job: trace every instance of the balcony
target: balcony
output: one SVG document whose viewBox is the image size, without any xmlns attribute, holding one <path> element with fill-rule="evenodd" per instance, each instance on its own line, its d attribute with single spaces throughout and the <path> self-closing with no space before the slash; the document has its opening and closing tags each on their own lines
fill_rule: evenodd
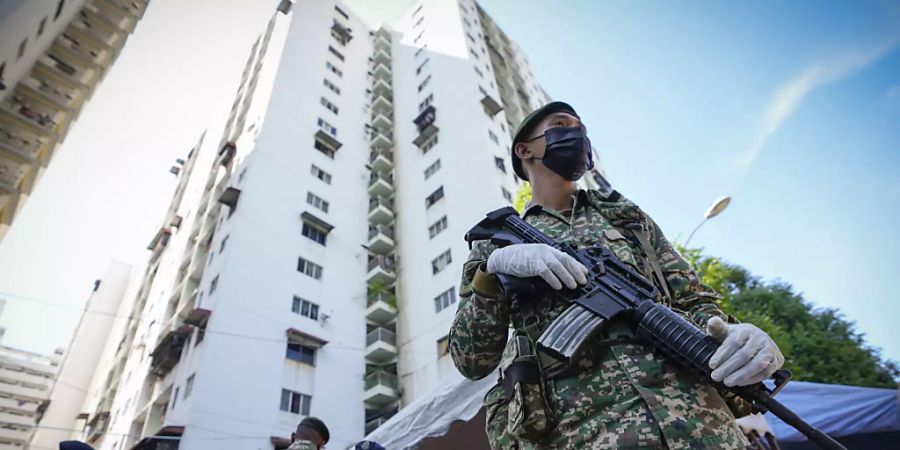
<svg viewBox="0 0 900 450">
<path fill-rule="evenodd" d="M 374 114 L 382 114 L 386 116 L 392 116 L 393 104 L 391 100 L 386 97 L 378 95 L 380 96 L 375 96 L 374 100 L 372 104 L 372 110 Z"/>
<path fill-rule="evenodd" d="M 386 324 L 393 320 L 397 314 L 397 310 L 395 305 L 396 299 L 392 294 L 386 293 L 373 293 L 368 296 L 366 318 L 378 324 Z"/>
<path fill-rule="evenodd" d="M 370 197 L 368 218 L 371 224 L 372 223 L 385 225 L 393 223 L 395 216 L 393 210 L 393 203 L 390 199 L 383 197 L 376 196 L 374 197 Z"/>
<path fill-rule="evenodd" d="M 62 110 L 68 113 L 72 113 L 72 109 L 79 106 L 80 92 L 74 89 L 65 87 L 58 83 L 52 84 L 45 79 L 40 79 L 33 76 L 30 76 L 20 81 L 16 88 L 16 93 L 29 98 L 46 103 L 51 104 L 59 110 Z"/>
<path fill-rule="evenodd" d="M 31 169 L 28 166 L 7 158 L 0 157 L 0 191 L 5 191 L 9 194 L 17 194 L 20 190 L 20 185 Z"/>
<path fill-rule="evenodd" d="M 230 141 L 225 143 L 219 152 L 219 159 L 221 165 L 226 166 L 231 162 L 236 154 L 236 144 Z"/>
<path fill-rule="evenodd" d="M 382 255 L 390 253 L 394 250 L 395 245 L 393 228 L 385 225 L 369 225 L 368 242 L 368 248 L 371 253 Z"/>
<path fill-rule="evenodd" d="M 167 374 L 178 362 L 180 358 L 182 349 L 187 342 L 193 330 L 193 326 L 185 325 L 173 331 L 168 332 L 151 354 L 152 359 L 151 364 L 151 372 L 161 377 Z"/>
<path fill-rule="evenodd" d="M 364 379 L 364 402 L 374 406 L 381 407 L 391 404 L 399 400 L 398 384 L 396 375 L 385 371 L 377 371 L 368 375 Z"/>
<path fill-rule="evenodd" d="M 227 187 L 221 194 L 218 199 L 218 202 L 229 207 L 229 217 L 233 214 L 236 208 L 241 192 L 239 189 L 232 187 Z"/>
<path fill-rule="evenodd" d="M 392 72 L 389 64 L 379 63 L 374 66 L 373 71 L 373 75 L 375 79 L 382 79 L 389 82 L 391 81 Z"/>
<path fill-rule="evenodd" d="M 316 131 L 315 136 L 317 143 L 320 143 L 326 147 L 333 152 L 337 151 L 341 148 L 342 144 L 341 142 L 337 140 L 335 135 L 327 131 L 323 128 L 321 128 Z"/>
<path fill-rule="evenodd" d="M 365 356 L 368 360 L 379 363 L 387 362 L 395 358 L 397 354 L 396 342 L 396 338 L 394 333 L 384 328 L 376 328 L 367 335 L 367 344 L 365 352 Z"/>
<path fill-rule="evenodd" d="M 168 243 L 172 233 L 171 229 L 165 227 L 161 227 L 157 232 L 152 239 L 147 249 L 155 252 L 160 250 L 165 247 Z"/>
<path fill-rule="evenodd" d="M 390 54 L 391 50 L 391 42 L 389 37 L 385 37 L 384 33 L 380 35 L 376 34 L 375 39 L 373 45 L 376 51 L 382 50 Z"/>
<path fill-rule="evenodd" d="M 489 117 L 493 117 L 504 108 L 491 96 L 486 94 L 482 99 L 481 103 L 486 113 Z"/>
<path fill-rule="evenodd" d="M 391 134 L 384 132 L 380 130 L 373 130 L 370 147 L 374 149 L 390 149 L 393 143 Z"/>
<path fill-rule="evenodd" d="M 375 256 L 370 256 L 368 266 L 367 283 L 379 283 L 390 284 L 394 283 L 396 277 L 394 269 L 394 262 L 391 257 L 380 255 Z"/>
<path fill-rule="evenodd" d="M 392 175 L 385 175 L 377 173 L 371 173 L 368 189 L 368 193 L 371 195 L 375 195 L 385 197 L 389 197 L 393 195 L 394 191 Z"/>
<path fill-rule="evenodd" d="M 23 129 L 26 133 L 48 137 L 54 144 L 60 136 L 57 129 L 57 123 L 53 121 L 58 111 L 43 106 L 34 104 L 17 95 L 13 95 L 12 98 L 0 105 L 0 121 L 15 129 Z"/>
<path fill-rule="evenodd" d="M 393 125 L 393 121 L 390 116 L 380 112 L 379 113 L 373 114 L 372 123 L 373 126 L 379 129 L 390 129 Z"/>
<path fill-rule="evenodd" d="M 109 423 L 109 418 L 110 414 L 107 410 L 103 412 L 99 412 L 93 415 L 86 425 L 85 434 L 88 442 L 94 441 L 107 431 Z"/>
<path fill-rule="evenodd" d="M 435 124 L 436 116 L 436 110 L 432 104 L 423 111 L 417 117 L 414 122 L 419 132 L 418 137 L 414 140 L 414 144 L 420 148 L 431 137 L 439 130 Z"/>
<path fill-rule="evenodd" d="M 41 151 L 45 141 L 36 134 L 26 132 L 22 129 L 18 129 L 6 123 L 0 122 L 0 155 L 5 156 L 24 164 L 29 164 L 37 162 L 41 157 Z"/>
<path fill-rule="evenodd" d="M 13 444 L 8 448 L 16 448 L 19 446 L 23 446 L 27 444 L 31 436 L 32 432 L 31 428 L 18 427 L 12 428 L 6 428 L 0 427 L 0 442 L 7 444 Z"/>
<path fill-rule="evenodd" d="M 3 387 L 3 392 L 8 395 L 14 398 L 21 399 L 33 402 L 40 402 L 48 398 L 49 394 L 49 391 L 20 385 L 4 384 Z"/>
<path fill-rule="evenodd" d="M 85 6 L 71 22 L 67 30 L 76 29 L 87 37 L 102 45 L 112 49 L 118 50 L 119 46 L 124 39 L 124 31 L 116 27 L 116 25 L 111 23 L 95 10 L 89 7 Z"/>
<path fill-rule="evenodd" d="M 383 96 L 388 98 L 388 99 L 392 98 L 393 94 L 392 87 L 389 81 L 390 80 L 378 79 L 374 82 L 372 90 L 375 96 Z"/>
<path fill-rule="evenodd" d="M 138 20 L 134 6 L 130 8 L 118 3 L 114 0 L 95 0 L 93 3 L 104 16 L 112 23 L 116 24 L 117 27 L 125 30 L 129 33 L 133 32 Z"/>
<path fill-rule="evenodd" d="M 385 48 L 381 47 L 382 48 L 376 48 L 376 50 L 373 58 L 376 64 L 390 64 L 391 60 L 391 56 L 389 52 Z"/>
<path fill-rule="evenodd" d="M 389 172 L 394 168 L 393 159 L 393 152 L 385 149 L 375 149 L 370 152 L 369 163 L 373 170 L 377 172 Z"/>
</svg>

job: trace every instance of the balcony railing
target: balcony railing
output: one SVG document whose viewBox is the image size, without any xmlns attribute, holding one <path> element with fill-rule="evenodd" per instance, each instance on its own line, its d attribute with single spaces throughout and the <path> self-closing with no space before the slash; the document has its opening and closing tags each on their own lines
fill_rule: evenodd
<svg viewBox="0 0 900 450">
<path fill-rule="evenodd" d="M 397 375 L 383 371 L 376 371 L 366 376 L 364 380 L 364 389 L 367 390 L 379 385 L 388 387 L 394 389 L 398 388 Z"/>
<path fill-rule="evenodd" d="M 372 173 L 370 177 L 369 184 L 370 187 L 380 181 L 382 181 L 390 185 L 394 184 L 393 183 L 393 174 L 385 175 L 376 173 Z"/>
<path fill-rule="evenodd" d="M 393 210 L 393 202 L 389 199 L 379 196 L 374 197 L 370 197 L 369 206 L 369 210 L 370 212 L 374 210 L 379 206 L 383 206 L 390 210 Z"/>
<path fill-rule="evenodd" d="M 393 228 L 388 226 L 382 225 L 370 225 L 368 235 L 368 239 L 371 239 L 380 233 L 386 236 L 391 239 L 395 238 L 394 237 L 394 233 Z"/>
<path fill-rule="evenodd" d="M 396 301 L 396 297 L 394 295 L 386 293 L 376 293 L 374 294 L 370 294 L 367 299 L 367 306 L 371 306 L 378 302 L 383 302 L 389 305 L 393 305 Z"/>
<path fill-rule="evenodd" d="M 385 256 L 373 256 L 368 263 L 368 270 L 370 271 L 378 267 L 386 271 L 393 272 L 395 264 L 393 259 L 389 257 Z"/>
<path fill-rule="evenodd" d="M 394 333 L 384 328 L 376 328 L 376 329 L 367 334 L 367 346 L 375 344 L 377 342 L 383 342 L 393 346 L 396 345 L 396 337 Z"/>
</svg>

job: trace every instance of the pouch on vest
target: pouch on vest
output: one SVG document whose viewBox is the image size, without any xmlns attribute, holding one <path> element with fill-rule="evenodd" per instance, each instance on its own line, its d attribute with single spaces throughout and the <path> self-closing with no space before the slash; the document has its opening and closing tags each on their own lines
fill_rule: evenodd
<svg viewBox="0 0 900 450">
<path fill-rule="evenodd" d="M 557 424 L 556 414 L 553 410 L 549 401 L 545 386 L 545 381 L 538 358 L 528 337 L 522 334 L 517 334 L 512 338 L 515 339 L 516 355 L 511 364 L 502 369 L 501 384 L 505 390 L 507 406 L 507 430 L 509 434 L 521 440 L 535 442 L 539 440 L 555 428 Z"/>
</svg>

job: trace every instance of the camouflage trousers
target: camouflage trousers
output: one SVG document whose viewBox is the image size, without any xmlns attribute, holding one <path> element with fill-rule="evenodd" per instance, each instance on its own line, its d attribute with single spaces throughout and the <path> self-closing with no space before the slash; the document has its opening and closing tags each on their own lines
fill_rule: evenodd
<svg viewBox="0 0 900 450">
<path fill-rule="evenodd" d="M 546 382 L 547 389 L 559 420 L 558 426 L 537 442 L 516 441 L 507 431 L 507 408 L 504 389 L 499 386 L 492 388 L 485 397 L 486 417 L 486 433 L 492 449 L 563 450 L 588 449 L 606 450 L 645 449 L 694 450 L 745 449 L 747 444 L 724 400 L 715 390 L 687 371 L 679 370 L 662 361 L 643 344 L 629 343 L 587 352 L 578 362 L 577 375 Z"/>
</svg>

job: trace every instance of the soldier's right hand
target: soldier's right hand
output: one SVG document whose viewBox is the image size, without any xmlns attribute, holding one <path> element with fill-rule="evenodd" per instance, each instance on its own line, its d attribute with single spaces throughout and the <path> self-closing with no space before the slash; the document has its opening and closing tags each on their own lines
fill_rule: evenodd
<svg viewBox="0 0 900 450">
<path fill-rule="evenodd" d="M 501 273 L 523 278 L 539 276 L 543 279 L 554 289 L 558 290 L 565 286 L 570 289 L 575 289 L 579 283 L 583 285 L 587 282 L 586 276 L 589 271 L 585 266 L 567 254 L 544 244 L 530 243 L 510 245 L 493 251 L 488 258 L 487 265 L 488 272 L 494 274 Z"/>
</svg>

